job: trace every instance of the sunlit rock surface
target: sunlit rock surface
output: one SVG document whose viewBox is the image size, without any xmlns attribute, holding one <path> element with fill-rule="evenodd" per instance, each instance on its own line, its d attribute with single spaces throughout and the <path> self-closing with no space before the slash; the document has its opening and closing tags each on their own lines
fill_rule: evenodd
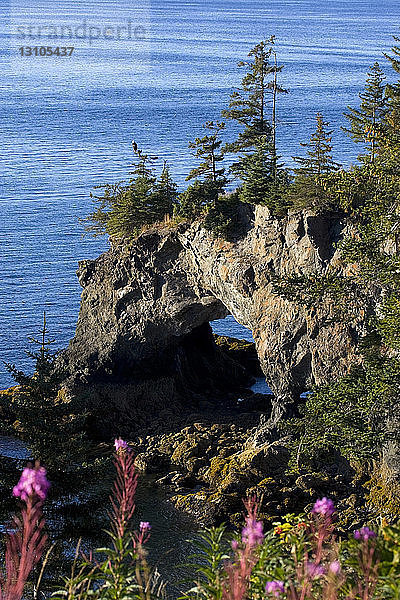
<svg viewBox="0 0 400 600">
<path fill-rule="evenodd" d="M 345 226 L 338 217 L 313 215 L 302 210 L 283 218 L 272 218 L 266 207 L 244 207 L 239 217 L 235 241 L 216 239 L 198 223 L 148 231 L 128 246 L 113 247 L 94 261 L 81 261 L 78 274 L 83 289 L 80 313 L 75 336 L 63 356 L 74 384 L 99 389 L 110 400 L 117 384 L 125 390 L 124 405 L 127 412 L 169 410 L 175 401 L 179 403 L 189 390 L 199 393 L 231 387 L 245 376 L 238 366 L 223 356 L 214 343 L 208 323 L 229 314 L 252 331 L 262 369 L 275 397 L 273 420 L 277 419 L 284 408 L 315 382 L 329 381 L 347 371 L 352 360 L 358 327 L 330 321 L 333 309 L 329 304 L 312 310 L 278 296 L 273 290 L 273 279 L 284 275 L 324 273 L 331 267 L 341 267 L 336 245 L 343 235 Z M 160 381 L 164 382 L 162 395 L 156 391 Z"/>
</svg>

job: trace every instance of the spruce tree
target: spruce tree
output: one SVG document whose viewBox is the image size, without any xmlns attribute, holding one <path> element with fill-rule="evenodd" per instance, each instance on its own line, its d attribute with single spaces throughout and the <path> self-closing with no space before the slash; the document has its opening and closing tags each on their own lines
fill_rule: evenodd
<svg viewBox="0 0 400 600">
<path fill-rule="evenodd" d="M 171 216 L 172 216 L 177 200 L 178 193 L 177 190 L 177 186 L 172 179 L 167 161 L 164 161 L 163 169 L 161 175 L 156 183 L 155 188 L 150 200 L 153 207 L 151 212 L 153 213 L 155 218 L 160 221 Z"/>
<path fill-rule="evenodd" d="M 271 141 L 272 131 L 267 109 L 268 95 L 268 81 L 271 72 L 269 60 L 271 55 L 270 40 L 264 40 L 255 46 L 248 55 L 251 60 L 238 62 L 238 67 L 247 67 L 247 74 L 242 78 L 241 89 L 234 91 L 231 95 L 228 109 L 222 110 L 222 117 L 237 121 L 244 129 L 238 133 L 237 140 L 226 145 L 225 151 L 235 153 L 256 148 L 261 138 Z"/>
<path fill-rule="evenodd" d="M 391 164 L 392 172 L 398 175 L 400 171 L 400 83 L 400 79 L 395 82 L 388 84 L 386 89 L 388 110 L 385 121 L 386 131 L 387 138 L 382 158 L 386 165 Z M 391 50 L 393 55 L 385 53 L 385 57 L 389 60 L 392 68 L 396 74 L 400 74 L 400 46 L 394 45 Z M 394 41 L 399 42 L 400 38 L 394 36 Z"/>
<path fill-rule="evenodd" d="M 225 168 L 218 168 L 218 164 L 223 160 L 223 154 L 220 149 L 222 142 L 220 135 L 225 128 L 225 123 L 219 122 L 207 121 L 203 127 L 208 133 L 201 138 L 197 138 L 192 142 L 188 143 L 190 148 L 195 150 L 194 156 L 202 161 L 200 165 L 196 168 L 192 169 L 186 179 L 186 181 L 203 175 L 206 179 L 210 179 L 214 182 L 224 177 Z"/>
<path fill-rule="evenodd" d="M 310 138 L 309 142 L 300 144 L 302 147 L 307 148 L 307 156 L 303 157 L 293 157 L 293 160 L 300 165 L 298 168 L 294 169 L 295 177 L 295 181 L 289 192 L 289 197 L 294 204 L 301 207 L 308 207 L 316 209 L 320 209 L 329 208 L 330 201 L 329 194 L 326 190 L 326 179 L 328 175 L 338 170 L 341 165 L 333 160 L 332 155 L 332 131 L 328 129 L 329 123 L 325 122 L 321 113 L 317 113 L 316 120 L 316 129 Z"/>
<path fill-rule="evenodd" d="M 40 460 L 49 471 L 50 479 L 60 484 L 63 480 L 66 486 L 71 486 L 71 478 L 79 478 L 79 473 L 86 479 L 90 470 L 90 462 L 94 447 L 87 437 L 86 430 L 87 415 L 81 399 L 67 396 L 61 387 L 65 374 L 58 364 L 58 352 L 52 352 L 51 346 L 55 342 L 48 337 L 46 318 L 44 313 L 43 326 L 40 339 L 30 338 L 30 342 L 36 346 L 37 350 L 27 352 L 34 364 L 34 373 L 30 375 L 20 370 L 13 364 L 5 364 L 18 386 L 14 391 L 11 409 L 16 417 L 15 428 L 18 434 L 26 443 L 34 459 Z M 3 407 L 7 412 L 11 407 Z"/>
<path fill-rule="evenodd" d="M 207 179 L 203 181 L 197 180 L 178 196 L 178 203 L 175 212 L 175 216 L 186 219 L 192 220 L 205 215 L 210 207 L 214 206 L 217 200 L 219 195 L 223 190 L 224 180 L 220 179 L 215 182 L 211 179 Z"/>
<path fill-rule="evenodd" d="M 91 192 L 90 197 L 93 203 L 93 212 L 86 217 L 78 220 L 84 225 L 86 233 L 94 237 L 106 235 L 107 231 L 107 224 L 112 207 L 115 200 L 121 192 L 123 186 L 123 182 L 118 182 L 114 184 L 108 184 L 96 186 L 94 189 L 100 189 L 104 190 L 103 195 L 97 195 Z"/>
<path fill-rule="evenodd" d="M 356 142 L 364 144 L 367 151 L 367 156 L 360 156 L 360 159 L 365 162 L 375 163 L 376 155 L 383 140 L 385 129 L 385 118 L 388 113 L 387 99 L 385 93 L 386 87 L 384 83 L 386 78 L 378 62 L 375 62 L 368 73 L 365 88 L 363 92 L 358 95 L 361 100 L 360 108 L 354 108 L 348 107 L 348 112 L 344 114 L 350 124 L 350 128 L 345 130 Z"/>
<path fill-rule="evenodd" d="M 112 207 L 109 213 L 106 228 L 107 233 L 112 237 L 117 238 L 134 236 L 138 234 L 144 225 L 157 221 L 160 216 L 155 209 L 152 196 L 156 189 L 156 177 L 152 165 L 156 157 L 152 157 L 139 151 L 137 163 L 133 165 L 133 171 L 130 173 L 134 176 L 127 185 L 120 186 L 117 194 L 112 201 Z"/>
<path fill-rule="evenodd" d="M 268 72 L 272 74 L 273 78 L 268 84 L 267 88 L 270 92 L 272 96 L 272 114 L 271 121 L 272 129 L 271 150 L 274 182 L 276 181 L 278 176 L 278 160 L 276 139 L 277 123 L 277 95 L 283 93 L 287 94 L 289 91 L 278 84 L 278 75 L 283 69 L 285 65 L 278 65 L 277 58 L 277 54 L 274 47 L 275 43 L 275 36 L 271 36 L 269 40 L 270 45 L 270 51 L 272 59 L 272 64 L 268 68 Z"/>
<path fill-rule="evenodd" d="M 122 187 L 114 200 L 112 208 L 109 214 L 106 229 L 111 238 L 119 238 L 135 236 L 140 232 L 142 227 L 147 224 L 155 221 L 157 218 L 153 211 L 153 206 L 151 201 L 151 197 L 154 190 L 156 179 L 155 177 L 140 176 L 133 180 L 129 185 Z"/>
<path fill-rule="evenodd" d="M 243 156 L 241 163 L 240 176 L 243 182 L 239 195 L 240 200 L 249 204 L 261 204 L 268 207 L 274 214 L 281 214 L 287 206 L 284 200 L 285 192 L 285 188 L 287 184 L 286 173 L 283 169 L 278 168 L 278 177 L 274 172 L 274 159 L 271 155 L 269 142 L 265 139 L 260 141 L 255 151 L 251 154 Z"/>
<path fill-rule="evenodd" d="M 242 188 L 239 193 L 239 199 L 243 202 L 253 204 L 259 204 L 267 206 L 274 214 L 279 215 L 283 213 L 287 207 L 287 203 L 285 197 L 288 184 L 288 174 L 281 166 L 275 164 L 275 157 L 271 156 L 270 147 L 270 143 L 265 139 L 260 141 L 255 151 L 249 155 L 243 156 L 241 164 L 240 176 L 243 182 Z"/>
<path fill-rule="evenodd" d="M 260 204 L 264 203 L 267 197 L 269 189 L 273 181 L 272 168 L 272 162 L 268 141 L 264 139 L 257 147 L 256 151 L 250 155 L 243 157 L 242 168 L 242 175 L 243 185 L 239 196 L 242 202 L 253 204 Z"/>
</svg>

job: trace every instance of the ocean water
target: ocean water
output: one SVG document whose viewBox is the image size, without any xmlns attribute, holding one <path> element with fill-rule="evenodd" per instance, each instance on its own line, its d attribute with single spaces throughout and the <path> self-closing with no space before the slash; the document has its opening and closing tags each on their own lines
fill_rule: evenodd
<svg viewBox="0 0 400 600">
<path fill-rule="evenodd" d="M 107 240 L 82 238 L 83 227 L 77 220 L 90 212 L 90 191 L 99 184 L 127 179 L 133 158 L 131 144 L 133 138 L 141 148 L 169 161 L 173 175 L 181 186 L 194 162 L 187 148 L 189 140 L 200 134 L 203 121 L 218 118 L 221 109 L 227 105 L 230 91 L 241 82 L 242 72 L 235 66 L 259 40 L 276 34 L 279 61 L 285 64 L 281 82 L 291 92 L 279 98 L 279 152 L 290 165 L 291 156 L 299 154 L 299 141 L 305 141 L 314 127 L 313 119 L 320 110 L 335 130 L 336 158 L 347 165 L 357 156 L 352 142 L 340 131 L 345 107 L 356 102 L 369 66 L 391 47 L 393 35 L 399 34 L 400 10 L 399 0 L 274 0 L 266 1 L 200 0 L 106 0 L 0 0 L 0 359 L 26 367 L 27 337 L 40 331 L 43 310 L 47 312 L 48 326 L 59 347 L 64 347 L 73 335 L 79 308 L 80 290 L 75 274 L 78 260 L 95 257 L 107 248 Z M 74 47 L 72 57 L 22 56 L 19 47 L 63 46 Z M 217 326 L 220 333 L 250 336 L 230 319 Z M 0 369 L 0 388 L 12 383 L 1 362 Z"/>
</svg>

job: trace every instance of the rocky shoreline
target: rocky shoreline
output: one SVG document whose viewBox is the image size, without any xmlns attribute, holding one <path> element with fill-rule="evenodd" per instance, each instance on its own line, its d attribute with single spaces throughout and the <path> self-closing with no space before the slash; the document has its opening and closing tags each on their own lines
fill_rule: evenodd
<svg viewBox="0 0 400 600">
<path fill-rule="evenodd" d="M 330 457 L 328 464 L 320 465 L 321 470 L 300 475 L 290 473 L 289 439 L 280 436 L 277 429 L 271 430 L 268 441 L 259 443 L 260 423 L 268 422 L 273 408 L 273 395 L 253 393 L 250 388 L 243 387 L 216 402 L 202 400 L 194 407 L 170 418 L 167 426 L 156 419 L 149 433 L 135 437 L 131 444 L 136 456 L 136 465 L 140 472 L 154 475 L 155 484 L 165 489 L 170 502 L 201 525 L 208 526 L 224 522 L 238 527 L 243 517 L 243 498 L 253 494 L 260 498 L 262 516 L 267 528 L 289 513 L 300 513 L 325 494 L 331 496 L 340 509 L 343 528 L 359 527 L 367 518 L 365 478 L 354 470 L 342 457 Z M 261 373 L 254 344 L 241 340 L 215 335 L 216 344 L 234 361 L 240 362 L 247 374 L 249 387 Z"/>
<path fill-rule="evenodd" d="M 259 444 L 257 440 L 261 421 L 268 420 L 272 407 L 272 396 L 267 394 L 254 394 L 249 390 L 238 400 L 233 396 L 220 408 L 204 401 L 197 411 L 182 417 L 181 423 L 177 422 L 172 432 L 145 435 L 131 442 L 137 456 L 136 463 L 139 471 L 158 475 L 156 483 L 168 491 L 169 498 L 176 508 L 186 513 L 203 526 L 207 526 L 225 521 L 235 526 L 242 522 L 243 498 L 256 494 L 261 500 L 261 512 L 267 528 L 288 513 L 300 513 L 322 496 L 328 495 L 334 499 L 342 514 L 342 527 L 349 528 L 358 526 L 366 519 L 368 512 L 365 506 L 366 491 L 363 485 L 364 481 L 343 458 L 339 457 L 323 466 L 322 470 L 303 474 L 290 474 L 288 440 L 280 437 L 276 430 L 269 441 Z M 252 345 L 245 342 L 249 351 Z"/>
</svg>

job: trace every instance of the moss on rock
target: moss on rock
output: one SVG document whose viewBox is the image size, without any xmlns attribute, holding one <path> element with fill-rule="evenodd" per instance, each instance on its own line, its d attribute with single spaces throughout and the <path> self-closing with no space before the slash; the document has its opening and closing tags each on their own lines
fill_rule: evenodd
<svg viewBox="0 0 400 600">
<path fill-rule="evenodd" d="M 378 515 L 385 518 L 390 522 L 400 519 L 400 484 L 392 478 L 381 468 L 373 473 L 372 477 L 364 486 L 368 491 L 366 499 L 368 507 L 374 511 Z"/>
</svg>

